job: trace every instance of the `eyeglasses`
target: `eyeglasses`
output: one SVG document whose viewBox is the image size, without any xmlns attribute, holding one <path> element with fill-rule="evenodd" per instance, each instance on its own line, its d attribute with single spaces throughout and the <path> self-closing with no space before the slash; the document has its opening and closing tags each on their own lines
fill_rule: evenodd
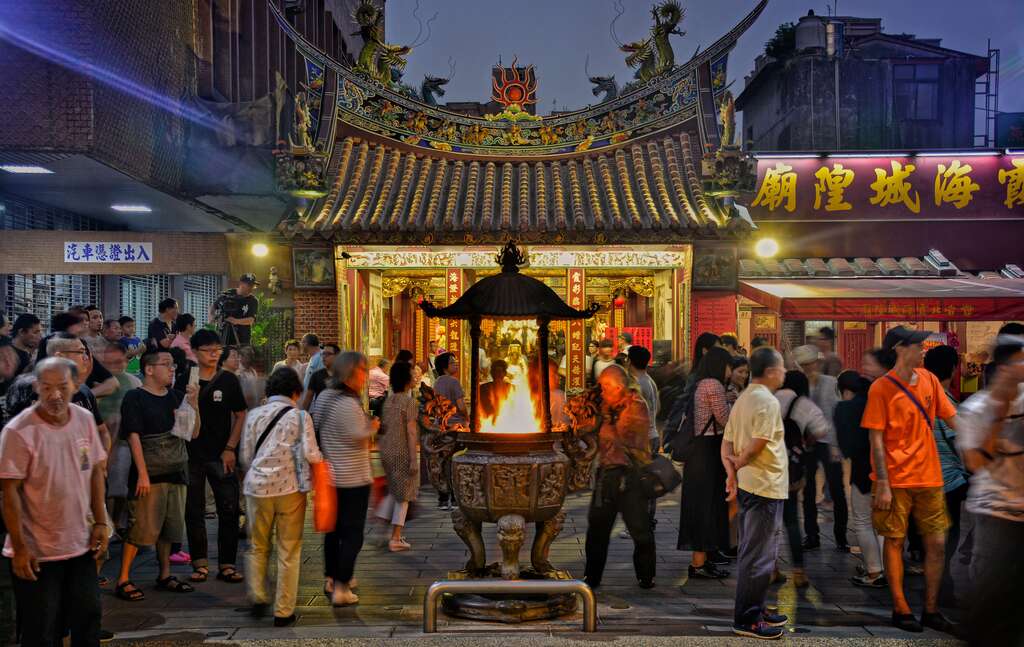
<svg viewBox="0 0 1024 647">
<path fill-rule="evenodd" d="M 60 351 L 54 354 L 58 356 L 71 355 L 79 355 L 88 356 L 88 351 L 84 350 L 74 350 Z"/>
<path fill-rule="evenodd" d="M 177 365 L 173 363 L 159 362 L 156 363 L 152 366 L 157 366 L 169 368 L 172 370 L 176 370 L 177 369 Z"/>
<path fill-rule="evenodd" d="M 219 354 L 223 352 L 223 347 L 215 347 L 213 348 L 203 348 L 195 349 L 199 352 L 210 354 Z"/>
</svg>

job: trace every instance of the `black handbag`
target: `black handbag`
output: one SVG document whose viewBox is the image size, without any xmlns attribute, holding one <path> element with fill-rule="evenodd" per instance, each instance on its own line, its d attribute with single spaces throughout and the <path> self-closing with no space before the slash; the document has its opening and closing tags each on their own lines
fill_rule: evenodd
<svg viewBox="0 0 1024 647">
<path fill-rule="evenodd" d="M 646 497 L 652 499 L 659 498 L 670 493 L 680 486 L 682 482 L 682 476 L 669 459 L 662 454 L 655 454 L 650 462 L 639 467 L 640 485 Z"/>
<path fill-rule="evenodd" d="M 164 433 L 140 436 L 140 441 L 146 465 L 146 470 L 149 476 L 164 476 L 181 472 L 185 470 L 188 463 L 188 456 L 185 441 L 169 432 Z"/>
</svg>

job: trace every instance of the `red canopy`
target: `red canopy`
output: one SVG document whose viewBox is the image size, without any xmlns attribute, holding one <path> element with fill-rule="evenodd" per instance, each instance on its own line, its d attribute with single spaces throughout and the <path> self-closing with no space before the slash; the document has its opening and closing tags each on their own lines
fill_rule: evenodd
<svg viewBox="0 0 1024 647">
<path fill-rule="evenodd" d="M 1004 321 L 1024 319 L 1024 279 L 989 278 L 985 279 L 950 277 L 946 278 L 865 278 L 831 279 L 749 279 L 740 281 L 740 294 L 778 313 L 783 319 L 800 320 L 884 321 L 889 320 L 909 321 L 942 320 L 949 321 L 982 320 Z"/>
</svg>

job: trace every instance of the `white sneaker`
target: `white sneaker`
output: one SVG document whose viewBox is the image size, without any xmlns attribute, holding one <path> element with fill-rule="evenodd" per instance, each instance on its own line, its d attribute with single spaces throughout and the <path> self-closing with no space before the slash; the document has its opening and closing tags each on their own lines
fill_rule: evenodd
<svg viewBox="0 0 1024 647">
<path fill-rule="evenodd" d="M 350 587 L 336 583 L 332 597 L 332 605 L 336 607 L 342 607 L 357 604 L 359 601 L 359 597 L 352 591 Z"/>
<path fill-rule="evenodd" d="M 398 540 L 390 540 L 388 545 L 391 552 L 401 552 L 406 551 L 411 549 L 411 545 L 403 539 Z"/>
</svg>

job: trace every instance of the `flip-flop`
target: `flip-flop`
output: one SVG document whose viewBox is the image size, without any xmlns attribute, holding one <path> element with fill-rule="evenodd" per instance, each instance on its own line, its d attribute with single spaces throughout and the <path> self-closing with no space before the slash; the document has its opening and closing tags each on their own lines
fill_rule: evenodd
<svg viewBox="0 0 1024 647">
<path fill-rule="evenodd" d="M 199 583 L 206 582 L 209 575 L 209 568 L 205 566 L 193 567 L 193 572 L 190 577 L 190 581 L 195 583 Z"/>
<path fill-rule="evenodd" d="M 163 579 L 157 579 L 156 584 L 156 589 L 177 593 L 189 593 L 195 590 L 190 584 L 181 581 L 174 576 L 170 576 Z"/>
<path fill-rule="evenodd" d="M 145 599 L 145 594 L 130 580 L 117 585 L 115 592 L 117 598 L 127 601 L 140 601 Z M 128 587 L 132 587 L 132 590 L 128 591 Z"/>
</svg>

